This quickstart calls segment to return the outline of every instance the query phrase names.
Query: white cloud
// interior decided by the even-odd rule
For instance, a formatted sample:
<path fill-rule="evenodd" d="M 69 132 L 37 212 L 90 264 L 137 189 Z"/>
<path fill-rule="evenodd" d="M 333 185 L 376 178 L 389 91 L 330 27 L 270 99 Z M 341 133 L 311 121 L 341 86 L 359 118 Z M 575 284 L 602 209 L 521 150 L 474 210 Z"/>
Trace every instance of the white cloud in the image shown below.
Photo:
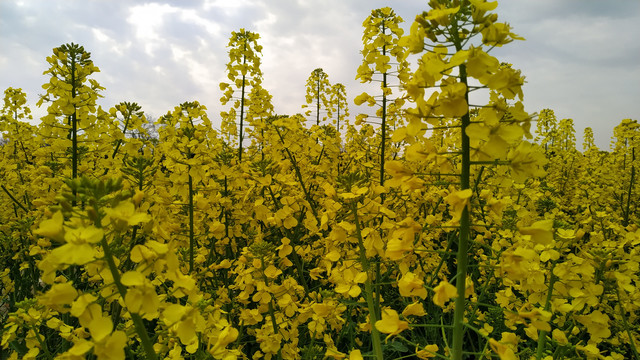
<path fill-rule="evenodd" d="M 129 41 L 122 43 L 109 36 L 104 29 L 96 28 L 90 28 L 89 31 L 91 31 L 95 39 L 105 47 L 109 49 L 113 53 L 117 54 L 119 56 L 125 56 L 125 51 L 129 49 L 132 43 Z"/>
<path fill-rule="evenodd" d="M 203 0 L 202 10 L 209 11 L 213 9 L 223 11 L 227 15 L 234 15 L 240 12 L 240 9 L 245 8 L 254 4 L 252 0 L 236 0 L 232 1 L 226 0 Z"/>
<path fill-rule="evenodd" d="M 306 79 L 314 68 L 323 67 L 332 83 L 345 83 L 350 99 L 374 87 L 355 81 L 355 72 L 361 61 L 362 22 L 376 7 L 391 6 L 406 22 L 403 28 L 408 29 L 415 16 L 427 8 L 425 0 L 328 0 L 312 2 L 304 0 L 216 0 L 148 1 L 98 0 L 89 2 L 53 0 L 35 0 L 16 2 L 0 1 L 0 88 L 23 87 L 33 105 L 46 79 L 41 74 L 47 67 L 45 60 L 53 47 L 72 41 L 83 45 L 102 72 L 95 77 L 106 89 L 100 102 L 106 108 L 124 100 L 138 102 L 147 112 L 157 116 L 186 100 L 198 100 L 208 107 L 210 117 L 215 124 L 223 107 L 218 102 L 221 94 L 217 84 L 226 79 L 227 45 L 231 32 L 242 28 L 258 32 L 263 49 L 262 66 L 265 88 L 271 92 L 277 112 L 290 114 L 302 111 Z M 608 146 L 613 127 L 624 117 L 638 118 L 640 107 L 637 96 L 640 92 L 640 45 L 635 38 L 640 31 L 640 4 L 635 0 L 608 2 L 591 0 L 539 1 L 512 0 L 501 2 L 498 11 L 501 21 L 508 21 L 517 33 L 528 39 L 495 49 L 494 55 L 522 70 L 528 81 L 524 88 L 526 110 L 533 112 L 549 106 L 561 117 L 574 118 L 579 133 L 586 126 L 593 127 L 599 146 Z M 359 110 L 351 103 L 351 115 L 368 109 Z M 32 108 L 35 115 L 46 110 Z"/>
<path fill-rule="evenodd" d="M 159 33 L 159 29 L 163 24 L 165 15 L 177 12 L 179 9 L 168 4 L 148 3 L 142 5 L 134 6 L 129 9 L 130 14 L 127 18 L 127 22 L 133 26 L 135 30 L 135 37 L 142 43 L 144 43 L 144 48 L 147 55 L 152 56 L 154 51 L 163 41 Z"/>
<path fill-rule="evenodd" d="M 209 35 L 217 36 L 221 35 L 221 26 L 212 21 L 206 19 L 200 16 L 195 10 L 191 9 L 186 10 L 180 11 L 180 19 L 186 22 L 191 22 L 202 27 L 206 30 Z"/>

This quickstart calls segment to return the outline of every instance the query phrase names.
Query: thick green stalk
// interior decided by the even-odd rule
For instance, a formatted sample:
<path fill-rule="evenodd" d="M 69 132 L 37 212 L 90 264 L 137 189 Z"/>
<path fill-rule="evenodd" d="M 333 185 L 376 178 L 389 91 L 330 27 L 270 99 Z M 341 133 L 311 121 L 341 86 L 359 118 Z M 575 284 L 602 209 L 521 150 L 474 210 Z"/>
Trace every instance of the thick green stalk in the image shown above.
<path fill-rule="evenodd" d="M 245 98 L 246 76 L 244 73 L 242 76 L 242 81 L 240 105 L 240 116 L 239 137 L 239 141 L 238 160 L 239 164 L 242 160 L 243 144 L 243 136 L 244 138 L 243 132 L 244 110 Z M 246 40 L 245 40 L 243 49 L 243 53 L 246 53 Z M 243 64 L 246 64 L 246 55 L 243 55 Z"/>
<path fill-rule="evenodd" d="M 293 262 L 297 271 L 298 275 L 297 281 L 303 286 L 305 294 L 305 299 L 309 298 L 309 288 L 304 277 L 304 266 L 303 261 L 299 254 L 294 250 L 291 254 L 293 257 Z M 284 234 L 291 241 L 291 245 L 294 249 L 300 238 L 298 231 L 292 232 L 286 228 L 282 227 Z M 275 206 L 278 211 L 281 207 L 270 185 L 267 188 Z M 302 223 L 302 216 L 304 216 L 304 212 L 301 212 L 301 217 L 298 221 L 298 223 Z"/>
<path fill-rule="evenodd" d="M 126 132 L 131 118 L 131 112 L 129 112 L 125 114 L 124 119 L 124 126 L 122 131 L 124 136 L 126 136 Z M 114 159 L 119 149 L 123 142 L 123 140 L 119 138 L 112 154 L 111 158 Z"/>
<path fill-rule="evenodd" d="M 630 181 L 627 194 L 626 205 L 625 209 L 623 212 L 623 226 L 627 226 L 629 224 L 630 214 L 630 201 L 634 182 L 635 178 L 635 146 L 632 149 L 632 155 L 631 170 Z"/>
<path fill-rule="evenodd" d="M 320 222 L 319 217 L 310 193 L 306 187 L 302 177 L 302 175 L 295 157 L 286 146 L 284 149 L 292 164 L 294 168 L 295 173 L 299 181 L 306 199 L 308 202 L 315 219 L 319 224 Z M 283 145 L 285 144 L 284 138 L 276 126 L 274 128 Z"/>
<path fill-rule="evenodd" d="M 271 318 L 273 329 L 274 335 L 279 333 L 279 328 L 275 314 L 275 309 L 273 305 L 274 301 L 273 300 L 273 296 L 271 296 L 268 306 L 268 312 Z M 265 273 L 266 268 L 264 260 L 264 256 L 260 258 L 261 266 L 261 272 L 266 286 L 268 289 L 270 285 L 269 280 Z M 278 359 L 282 359 L 281 349 L 278 349 Z"/>
<path fill-rule="evenodd" d="M 44 351 L 47 359 L 55 359 L 49 350 L 46 342 L 42 337 L 39 332 L 39 330 L 35 325 L 33 329 L 33 331 L 38 342 Z"/>
<path fill-rule="evenodd" d="M 72 149 L 72 179 L 76 179 L 78 174 L 78 145 L 77 134 L 78 130 L 77 121 L 77 109 L 75 109 L 75 103 L 74 106 L 74 110 L 73 114 L 69 118 L 72 127 L 71 131 Z M 76 85 L 75 70 L 76 64 L 75 60 L 76 55 L 75 51 L 71 51 L 70 55 L 71 61 L 71 87 L 72 85 L 71 94 L 72 98 L 76 98 Z M 72 206 L 76 206 L 76 193 L 74 189 L 73 194 L 74 196 L 72 202 Z"/>
<path fill-rule="evenodd" d="M 142 319 L 138 313 L 130 313 L 133 322 L 137 333 L 148 358 L 146 359 L 156 360 L 157 356 Z M 117 289 L 122 299 L 124 299 L 127 291 L 126 287 L 122 283 L 120 274 L 114 260 L 108 243 L 105 236 L 101 241 L 105 256 L 105 258 Z"/>
<path fill-rule="evenodd" d="M 189 218 L 189 273 L 193 272 L 194 264 L 194 249 L 195 245 L 194 232 L 194 219 L 193 188 L 193 182 L 190 174 L 188 178 L 189 202 L 188 206 Z M 190 165 L 189 168 L 190 171 Z"/>
<path fill-rule="evenodd" d="M 317 124 L 319 127 L 320 119 L 320 76 L 321 76 L 319 72 L 317 79 L 317 93 L 316 95 L 317 99 L 316 109 L 317 107 L 316 116 Z"/>
<path fill-rule="evenodd" d="M 385 92 L 387 85 L 387 74 L 385 71 L 382 75 L 383 79 L 382 85 L 383 93 L 382 101 L 381 132 L 381 153 L 380 160 L 380 185 L 384 187 L 384 169 L 385 163 L 386 141 L 386 130 L 387 126 L 386 122 L 387 108 L 387 97 Z M 383 44 L 382 51 L 383 56 L 386 56 L 386 46 Z M 382 24 L 382 30 L 383 36 L 385 31 L 384 21 Z M 384 192 L 382 195 L 382 200 L 384 203 Z"/>
<path fill-rule="evenodd" d="M 452 359 L 457 360 L 462 360 L 464 336 L 464 316 L 466 308 L 466 297 L 465 299 L 467 273 L 470 230 L 470 219 L 469 206 L 465 206 L 462 212 L 460 221 L 456 270 L 456 281 L 457 297 L 455 302 L 454 319 L 453 327 L 454 326 L 452 346 Z M 470 117 L 468 111 L 461 119 L 461 158 L 462 156 L 460 178 L 461 190 L 470 189 L 470 143 L 469 138 L 466 134 L 466 129 L 470 124 Z M 467 86 L 467 75 L 465 63 L 459 66 L 460 82 Z M 454 40 L 457 52 L 461 50 L 460 39 L 457 38 L 458 31 L 454 19 L 453 28 Z M 468 86 L 465 95 L 465 99 L 468 105 Z"/>
<path fill-rule="evenodd" d="M 338 97 L 337 104 L 337 126 L 336 128 L 338 136 L 340 135 L 340 101 Z"/>
<path fill-rule="evenodd" d="M 632 351 L 636 360 L 640 359 L 640 355 L 636 347 L 633 335 L 631 332 L 629 324 L 621 301 L 619 288 L 620 287 L 616 286 L 616 293 L 618 302 L 618 306 L 620 310 L 620 315 L 623 322 L 624 328 L 629 338 L 629 344 Z"/>
<path fill-rule="evenodd" d="M 75 108 L 73 113 L 71 116 L 72 134 L 72 179 L 77 179 L 78 163 L 78 146 L 77 133 L 78 129 L 77 122 L 77 112 Z M 71 57 L 71 76 L 72 88 L 71 92 L 72 98 L 76 98 L 76 91 L 75 68 L 75 53 L 72 52 Z"/>
<path fill-rule="evenodd" d="M 225 238 L 230 238 L 230 223 L 229 214 L 230 216 L 229 210 L 222 205 L 221 208 L 221 217 L 224 217 L 225 233 Z M 226 247 L 226 254 L 229 259 L 235 258 L 235 255 L 233 254 L 232 241 L 228 241 Z M 225 197 L 229 196 L 228 179 L 225 174 L 224 181 L 224 195 Z M 216 246 L 213 243 L 212 246 Z"/>
<path fill-rule="evenodd" d="M 10 198 L 15 204 L 23 210 L 28 213 L 28 209 L 17 200 L 9 191 L 4 185 L 0 185 L 0 186 L 2 189 Z"/>
<path fill-rule="evenodd" d="M 557 278 L 553 273 L 555 266 L 554 262 L 550 270 L 550 274 L 549 287 L 545 303 L 544 311 L 548 311 L 550 307 L 553 294 L 553 289 L 555 282 Z M 540 331 L 538 338 L 536 357 L 537 360 L 542 359 L 546 342 L 547 331 Z"/>
<path fill-rule="evenodd" d="M 357 209 L 357 203 L 355 200 L 352 204 L 352 210 L 354 215 L 354 219 L 356 227 L 356 232 L 360 253 L 360 262 L 364 271 L 367 275 L 367 278 L 365 282 L 365 297 L 367 302 L 367 306 L 369 311 L 371 330 L 374 357 L 379 360 L 383 359 L 382 345 L 380 337 L 380 333 L 375 326 L 375 324 L 378 320 L 378 315 L 374 300 L 374 292 L 371 277 L 369 260 L 366 256 L 366 250 L 364 246 L 364 242 L 362 238 L 361 231 Z"/>

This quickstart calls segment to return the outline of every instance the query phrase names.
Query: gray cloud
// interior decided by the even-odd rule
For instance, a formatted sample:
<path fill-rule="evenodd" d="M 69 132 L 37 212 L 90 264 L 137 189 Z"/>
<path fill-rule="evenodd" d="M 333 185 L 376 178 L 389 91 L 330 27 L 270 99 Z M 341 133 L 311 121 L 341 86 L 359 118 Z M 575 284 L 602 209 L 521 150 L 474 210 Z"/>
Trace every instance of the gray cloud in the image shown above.
<path fill-rule="evenodd" d="M 640 104 L 636 99 L 640 93 L 640 45 L 635 38 L 640 31 L 640 2 L 629 0 L 610 2 L 590 0 L 575 0 L 561 1 L 545 0 L 533 2 L 517 0 L 501 2 L 498 11 L 502 10 L 500 20 L 509 22 L 517 33 L 525 37 L 526 41 L 511 44 L 495 51 L 494 55 L 504 59 L 523 71 L 528 82 L 524 88 L 526 109 L 531 112 L 546 108 L 554 109 L 558 118 L 573 118 L 579 142 L 585 127 L 592 127 L 597 145 L 608 150 L 613 128 L 624 118 L 638 119 Z"/>
<path fill-rule="evenodd" d="M 391 6 L 404 20 L 407 31 L 416 15 L 427 9 L 425 0 L 386 1 L 382 0 L 329 0 L 318 2 L 295 0 L 243 0 L 131 1 L 32 0 L 0 2 L 0 88 L 22 87 L 27 93 L 36 117 L 46 109 L 35 109 L 35 102 L 46 77 L 41 74 L 47 67 L 45 59 L 54 47 L 72 41 L 83 45 L 102 72 L 94 76 L 106 89 L 100 102 L 106 109 L 121 101 L 136 101 L 150 114 L 158 117 L 183 101 L 197 100 L 208 107 L 210 119 L 217 124 L 221 109 L 219 83 L 226 80 L 227 44 L 231 32 L 243 28 L 258 32 L 263 50 L 262 66 L 265 88 L 271 92 L 277 113 L 302 113 L 306 80 L 313 69 L 321 67 L 327 72 L 332 83 L 343 82 L 351 99 L 372 86 L 355 81 L 356 70 L 361 61 L 362 22 L 376 7 Z M 524 88 L 526 109 L 530 112 L 552 107 L 559 118 L 574 118 L 579 139 L 585 126 L 593 126 L 597 144 L 607 150 L 613 127 L 624 118 L 638 118 L 640 104 L 637 100 L 640 83 L 640 46 L 634 37 L 640 32 L 640 3 L 634 0 L 607 2 L 593 0 L 535 1 L 514 0 L 499 2 L 500 20 L 509 22 L 516 32 L 527 39 L 494 50 L 494 55 L 522 70 L 528 81 Z M 350 104 L 352 116 L 361 111 L 355 105 Z"/>

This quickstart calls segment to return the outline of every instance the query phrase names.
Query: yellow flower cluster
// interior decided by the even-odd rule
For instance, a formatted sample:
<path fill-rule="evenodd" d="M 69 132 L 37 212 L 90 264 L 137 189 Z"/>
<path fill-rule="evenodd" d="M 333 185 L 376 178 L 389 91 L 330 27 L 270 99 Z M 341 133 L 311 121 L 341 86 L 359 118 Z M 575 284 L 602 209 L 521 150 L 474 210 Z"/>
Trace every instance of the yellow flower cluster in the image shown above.
<path fill-rule="evenodd" d="M 536 115 L 524 111 L 521 72 L 490 55 L 490 49 L 521 39 L 494 14 L 497 2 L 432 0 L 428 11 L 418 14 L 407 35 L 400 26 L 402 20 L 389 8 L 375 9 L 364 22 L 363 61 L 356 77 L 364 82 L 382 79 L 380 95 L 360 94 L 353 101 L 378 106 L 379 127 L 360 116 L 353 126 L 348 120 L 346 88 L 329 84 L 327 75 L 318 67 L 307 82 L 307 105 L 316 105 L 316 124 L 309 126 L 303 115 L 272 116 L 271 96 L 261 86 L 259 35 L 243 30 L 232 33 L 223 102 L 233 101 L 219 132 L 213 129 L 205 107 L 195 101 L 182 103 L 151 124 L 138 104 L 123 102 L 104 112 L 95 102 L 102 88 L 90 76 L 98 70 L 83 47 L 71 43 L 54 49 L 41 103 L 49 103 L 48 114 L 33 127 L 23 91 L 7 88 L 1 114 L 0 179 L 0 357 L 11 359 L 263 359 L 526 358 L 624 359 L 638 357 L 640 302 L 640 218 L 637 206 L 638 122 L 628 119 L 615 128 L 612 152 L 599 151 L 586 131 L 584 153 L 577 152 L 572 119 L 557 120 L 550 109 L 540 111 L 534 134 L 531 128 Z M 470 103 L 470 91 L 487 91 L 487 104 Z M 415 70 L 407 59 L 416 54 Z M 392 79 L 400 88 L 391 93 Z"/>

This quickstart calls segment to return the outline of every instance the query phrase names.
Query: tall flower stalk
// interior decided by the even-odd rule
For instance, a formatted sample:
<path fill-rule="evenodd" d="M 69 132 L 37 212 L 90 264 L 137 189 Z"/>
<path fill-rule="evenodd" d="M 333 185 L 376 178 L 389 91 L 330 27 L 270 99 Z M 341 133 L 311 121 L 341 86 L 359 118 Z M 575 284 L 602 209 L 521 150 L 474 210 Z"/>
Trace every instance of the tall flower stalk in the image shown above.
<path fill-rule="evenodd" d="M 262 72 L 260 68 L 262 46 L 258 44 L 259 34 L 241 28 L 240 31 L 232 33 L 228 46 L 230 48 L 229 53 L 229 63 L 227 64 L 228 78 L 231 82 L 229 83 L 224 82 L 220 83 L 220 88 L 224 93 L 221 99 L 222 105 L 226 105 L 230 100 L 235 99 L 230 110 L 221 112 L 222 120 L 222 131 L 229 135 L 237 133 L 238 151 L 237 161 L 242 163 L 244 137 L 245 133 L 244 129 L 247 116 L 252 116 L 246 112 L 247 102 L 250 101 L 250 96 L 256 93 L 252 89 L 260 87 L 262 80 Z M 233 97 L 238 91 L 240 96 Z"/>
<path fill-rule="evenodd" d="M 363 23 L 364 31 L 362 39 L 364 44 L 362 52 L 363 62 L 358 69 L 357 79 L 364 83 L 380 82 L 381 93 L 373 96 L 365 92 L 354 99 L 357 106 L 366 102 L 370 106 L 379 106 L 376 112 L 376 118 L 380 119 L 379 172 L 379 179 L 380 185 L 384 185 L 385 179 L 385 161 L 387 153 L 390 125 L 394 127 L 401 125 L 401 108 L 405 102 L 402 96 L 392 98 L 392 87 L 398 87 L 400 82 L 406 81 L 409 73 L 409 66 L 406 59 L 407 55 L 406 49 L 398 43 L 404 31 L 399 25 L 404 21 L 391 8 L 386 7 L 372 11 L 370 16 Z M 362 114 L 357 117 L 356 125 L 367 119 L 368 115 Z M 391 82 L 390 76 L 396 77 L 397 81 Z"/>

